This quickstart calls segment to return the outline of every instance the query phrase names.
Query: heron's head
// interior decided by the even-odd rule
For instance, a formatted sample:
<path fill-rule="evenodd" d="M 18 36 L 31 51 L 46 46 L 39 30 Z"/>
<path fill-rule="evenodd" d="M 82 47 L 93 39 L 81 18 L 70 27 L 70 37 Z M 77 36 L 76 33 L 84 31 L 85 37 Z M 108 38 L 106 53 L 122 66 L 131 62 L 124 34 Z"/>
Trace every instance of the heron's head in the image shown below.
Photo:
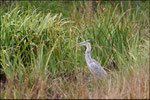
<path fill-rule="evenodd" d="M 90 45 L 90 42 L 86 41 L 82 42 L 77 44 L 79 45 L 83 45 L 86 46 Z"/>

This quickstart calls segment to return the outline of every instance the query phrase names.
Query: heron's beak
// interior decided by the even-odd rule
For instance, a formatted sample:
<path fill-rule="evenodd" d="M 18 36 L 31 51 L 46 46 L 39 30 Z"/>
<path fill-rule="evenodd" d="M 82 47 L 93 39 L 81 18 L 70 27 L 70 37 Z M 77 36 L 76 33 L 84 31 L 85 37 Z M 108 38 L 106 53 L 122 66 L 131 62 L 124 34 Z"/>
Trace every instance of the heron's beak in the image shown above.
<path fill-rule="evenodd" d="M 84 45 L 81 43 L 77 43 L 78 46 Z"/>
<path fill-rule="evenodd" d="M 77 46 L 80 46 L 79 42 L 78 44 L 77 42 Z"/>
<path fill-rule="evenodd" d="M 84 42 L 78 43 L 76 44 L 79 45 L 84 45 L 84 47 L 87 43 L 85 40 Z"/>

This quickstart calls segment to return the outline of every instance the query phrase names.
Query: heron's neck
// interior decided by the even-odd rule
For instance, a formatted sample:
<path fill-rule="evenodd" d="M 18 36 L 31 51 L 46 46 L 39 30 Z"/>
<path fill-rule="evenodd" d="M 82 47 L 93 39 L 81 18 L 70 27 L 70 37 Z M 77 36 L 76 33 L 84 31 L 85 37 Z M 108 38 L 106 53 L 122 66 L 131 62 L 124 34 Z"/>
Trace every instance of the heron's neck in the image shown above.
<path fill-rule="evenodd" d="M 91 52 L 91 45 L 90 44 L 86 46 L 87 48 L 85 54 L 85 58 L 86 60 L 92 57 L 91 56 L 90 54 Z"/>

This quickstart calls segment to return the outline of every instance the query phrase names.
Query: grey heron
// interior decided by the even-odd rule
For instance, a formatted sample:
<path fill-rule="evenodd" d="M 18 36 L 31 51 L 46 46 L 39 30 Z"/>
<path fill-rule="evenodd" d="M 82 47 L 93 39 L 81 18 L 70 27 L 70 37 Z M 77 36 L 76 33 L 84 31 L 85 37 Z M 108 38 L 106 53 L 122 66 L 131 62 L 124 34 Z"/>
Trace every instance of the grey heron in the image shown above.
<path fill-rule="evenodd" d="M 77 44 L 79 45 L 83 45 L 86 46 L 87 50 L 86 48 L 85 55 L 85 59 L 87 64 L 89 68 L 92 73 L 93 74 L 97 77 L 101 79 L 105 77 L 107 74 L 105 70 L 103 68 L 95 59 L 91 58 L 91 54 L 90 56 L 91 50 L 91 46 L 90 42 L 86 41 L 82 42 Z"/>

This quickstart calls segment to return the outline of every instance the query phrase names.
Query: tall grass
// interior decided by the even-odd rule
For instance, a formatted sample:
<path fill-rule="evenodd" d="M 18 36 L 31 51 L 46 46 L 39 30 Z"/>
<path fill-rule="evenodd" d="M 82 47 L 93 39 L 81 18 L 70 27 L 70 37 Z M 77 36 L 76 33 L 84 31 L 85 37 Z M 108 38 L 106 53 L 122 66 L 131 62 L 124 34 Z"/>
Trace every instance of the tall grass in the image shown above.
<path fill-rule="evenodd" d="M 48 13 L 45 15 L 39 14 L 41 13 L 36 13 L 36 10 L 32 11 L 31 9 L 25 12 L 21 10 L 21 8 L 17 7 L 10 11 L 10 12 L 6 13 L 2 16 L 1 23 L 2 21 L 1 29 L 2 27 L 1 34 L 2 55 L 3 61 L 3 65 L 6 66 L 6 60 L 8 57 L 8 61 L 13 60 L 12 63 L 17 65 L 20 68 L 18 65 L 18 60 L 22 62 L 25 68 L 27 66 L 32 66 L 33 62 L 35 66 L 35 59 L 38 59 L 38 65 L 41 65 L 42 68 L 48 67 L 48 69 L 55 73 L 56 73 L 56 69 L 64 69 L 63 65 L 65 62 L 60 61 L 63 60 L 67 59 L 66 53 L 71 50 L 74 46 L 69 43 L 72 43 L 71 38 L 70 31 L 68 31 L 69 26 L 71 22 L 64 19 L 61 19 L 61 15 L 56 15 L 52 16 L 52 14 Z M 12 65 L 8 65 L 13 68 L 15 67 Z M 12 53 L 6 57 L 9 52 Z M 4 51 L 7 51 L 6 55 Z M 17 59 L 12 59 L 15 58 Z"/>
<path fill-rule="evenodd" d="M 131 6 L 126 10 L 121 2 L 114 6 L 107 2 L 107 4 L 99 4 L 97 10 L 97 14 L 93 15 L 89 10 L 87 2 L 78 2 L 77 5 L 73 3 L 74 11 L 70 18 L 62 17 L 62 14 L 56 14 L 47 11 L 43 12 L 38 9 L 43 6 L 37 8 L 31 3 L 27 3 L 27 5 L 21 6 L 23 4 L 16 2 L 11 4 L 7 9 L 2 7 L 3 10 L 0 15 L 1 18 L 0 23 L 0 53 L 0 64 L 2 65 L 2 69 L 7 77 L 7 83 L 3 86 L 0 97 L 3 98 L 149 98 L 148 83 L 148 63 L 149 31 L 148 27 L 149 23 L 148 18 L 148 10 L 143 7 L 144 3 L 140 9 L 136 9 Z M 108 79 L 103 81 L 94 80 L 85 63 L 84 56 L 85 49 L 80 48 L 76 46 L 76 43 L 84 41 L 85 40 L 90 40 L 92 47 L 92 57 L 98 60 L 101 64 L 101 65 L 107 69 L 107 63 L 110 59 L 116 64 L 120 71 L 110 71 Z M 76 10 L 78 6 L 82 10 Z M 38 3 L 34 5 L 42 5 Z M 132 2 L 128 2 L 129 5 Z"/>

